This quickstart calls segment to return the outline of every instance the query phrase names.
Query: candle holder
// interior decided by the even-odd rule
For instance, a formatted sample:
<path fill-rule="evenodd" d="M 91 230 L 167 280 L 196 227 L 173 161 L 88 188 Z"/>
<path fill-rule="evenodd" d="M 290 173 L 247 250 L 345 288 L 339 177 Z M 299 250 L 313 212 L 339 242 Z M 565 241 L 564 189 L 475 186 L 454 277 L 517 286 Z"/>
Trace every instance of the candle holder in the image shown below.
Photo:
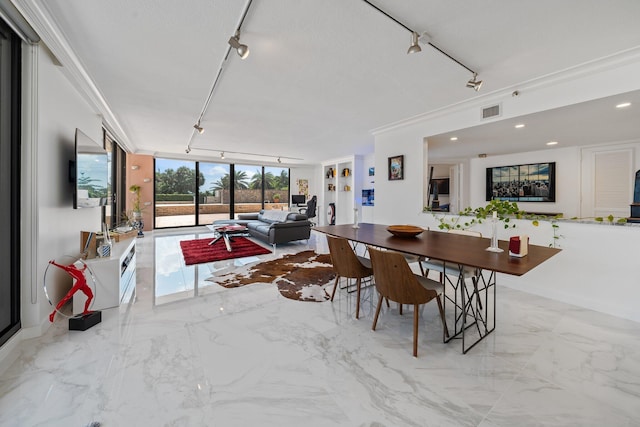
<path fill-rule="evenodd" d="M 358 221 L 358 209 L 356 208 L 354 208 L 354 215 L 352 228 L 356 229 L 359 228 Z"/>
<path fill-rule="evenodd" d="M 498 219 L 496 215 L 494 215 L 492 219 L 492 230 L 491 243 L 490 247 L 486 248 L 487 251 L 499 253 L 504 251 L 504 250 L 498 247 L 497 229 Z"/>

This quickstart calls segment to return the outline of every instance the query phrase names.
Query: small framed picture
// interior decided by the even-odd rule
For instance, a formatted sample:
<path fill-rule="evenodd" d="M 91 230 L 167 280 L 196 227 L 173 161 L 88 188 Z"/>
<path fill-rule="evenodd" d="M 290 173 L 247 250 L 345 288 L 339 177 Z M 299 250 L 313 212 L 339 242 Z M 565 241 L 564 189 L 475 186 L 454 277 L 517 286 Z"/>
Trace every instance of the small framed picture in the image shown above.
<path fill-rule="evenodd" d="M 375 167 L 369 167 L 368 175 L 370 176 L 374 176 L 375 174 Z"/>
<path fill-rule="evenodd" d="M 404 158 L 403 154 L 398 156 L 390 157 L 388 159 L 388 180 L 404 180 Z"/>

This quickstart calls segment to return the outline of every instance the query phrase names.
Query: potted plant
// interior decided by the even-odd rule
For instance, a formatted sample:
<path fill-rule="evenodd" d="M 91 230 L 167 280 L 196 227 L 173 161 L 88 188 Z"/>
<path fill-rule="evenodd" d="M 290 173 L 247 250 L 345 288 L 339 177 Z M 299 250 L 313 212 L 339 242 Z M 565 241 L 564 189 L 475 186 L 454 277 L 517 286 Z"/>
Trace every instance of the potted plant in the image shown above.
<path fill-rule="evenodd" d="M 275 203 L 279 203 L 280 201 L 281 195 L 279 193 L 275 193 L 272 197 L 273 198 L 273 202 Z"/>
<path fill-rule="evenodd" d="M 132 201 L 133 202 L 131 212 L 131 225 L 133 228 L 138 230 L 138 237 L 144 236 L 142 231 L 144 227 L 144 223 L 142 217 L 142 209 L 140 191 L 141 193 L 141 188 L 138 184 L 134 184 L 129 187 L 129 191 L 134 194 Z"/>

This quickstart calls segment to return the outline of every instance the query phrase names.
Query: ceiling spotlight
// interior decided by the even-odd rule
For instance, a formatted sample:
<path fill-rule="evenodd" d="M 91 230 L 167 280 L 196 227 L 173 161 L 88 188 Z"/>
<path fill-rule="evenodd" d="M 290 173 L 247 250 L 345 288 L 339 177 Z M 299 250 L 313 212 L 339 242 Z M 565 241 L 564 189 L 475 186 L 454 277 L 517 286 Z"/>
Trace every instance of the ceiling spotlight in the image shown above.
<path fill-rule="evenodd" d="M 549 146 L 557 145 L 559 143 L 556 141 L 550 141 L 545 144 Z"/>
<path fill-rule="evenodd" d="M 516 124 L 514 127 L 517 129 L 524 128 L 525 126 L 525 124 L 519 123 L 521 124 Z"/>
<path fill-rule="evenodd" d="M 235 48 L 239 56 L 243 59 L 244 59 L 248 56 L 250 52 L 248 46 L 240 43 L 240 31 L 238 30 L 234 36 L 229 39 L 228 43 L 234 48 Z"/>
<path fill-rule="evenodd" d="M 185 151 L 186 154 L 189 154 L 191 150 L 190 146 L 189 148 L 188 146 Z"/>
<path fill-rule="evenodd" d="M 477 73 L 474 73 L 472 79 L 471 79 L 467 82 L 466 87 L 471 88 L 473 88 L 476 92 L 480 90 L 481 87 L 483 82 L 477 80 Z"/>
<path fill-rule="evenodd" d="M 617 103 L 616 108 L 625 108 L 631 105 L 631 103 L 629 102 L 624 102 L 622 103 L 618 104 Z"/>
<path fill-rule="evenodd" d="M 224 152 L 221 152 L 220 154 L 220 158 L 222 159 L 226 159 L 225 158 Z"/>
<path fill-rule="evenodd" d="M 198 121 L 194 126 L 194 127 L 198 132 L 199 134 L 203 134 L 204 132 L 204 128 L 200 126 L 200 121 Z"/>
<path fill-rule="evenodd" d="M 279 163 L 281 163 L 281 159 L 279 156 L 277 159 L 278 164 Z"/>
<path fill-rule="evenodd" d="M 456 136 L 452 137 L 451 136 L 450 141 L 457 141 L 458 139 L 458 137 L 454 137 Z"/>
<path fill-rule="evenodd" d="M 407 54 L 416 53 L 421 52 L 421 49 L 418 43 L 418 37 L 419 37 L 418 33 L 414 32 L 412 32 L 411 46 L 409 48 L 407 52 Z"/>

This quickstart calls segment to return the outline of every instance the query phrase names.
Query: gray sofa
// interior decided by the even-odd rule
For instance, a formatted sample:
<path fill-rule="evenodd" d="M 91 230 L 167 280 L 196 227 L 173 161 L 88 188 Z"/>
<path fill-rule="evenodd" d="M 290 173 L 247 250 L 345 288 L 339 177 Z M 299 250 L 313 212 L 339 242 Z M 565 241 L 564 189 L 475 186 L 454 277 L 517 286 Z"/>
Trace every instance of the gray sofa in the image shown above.
<path fill-rule="evenodd" d="M 273 245 L 299 240 L 305 240 L 310 238 L 311 225 L 306 215 L 292 212 L 273 210 L 262 210 L 256 214 L 239 214 L 237 220 L 222 220 L 214 221 L 213 225 L 224 224 L 239 224 L 246 225 L 251 236 Z"/>

